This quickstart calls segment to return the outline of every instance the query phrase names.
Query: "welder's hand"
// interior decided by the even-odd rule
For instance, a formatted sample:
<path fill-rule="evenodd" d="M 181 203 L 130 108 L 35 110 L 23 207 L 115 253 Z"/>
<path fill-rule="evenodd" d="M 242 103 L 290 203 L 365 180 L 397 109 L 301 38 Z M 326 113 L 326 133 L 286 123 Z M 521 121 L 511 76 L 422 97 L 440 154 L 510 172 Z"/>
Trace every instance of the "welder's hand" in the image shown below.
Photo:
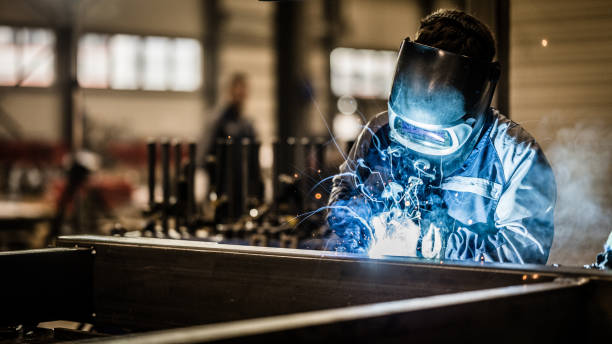
<path fill-rule="evenodd" d="M 421 251 L 424 258 L 435 259 L 440 258 L 442 245 L 442 236 L 439 228 L 432 223 L 426 231 L 423 236 L 422 241 L 422 247 Z"/>

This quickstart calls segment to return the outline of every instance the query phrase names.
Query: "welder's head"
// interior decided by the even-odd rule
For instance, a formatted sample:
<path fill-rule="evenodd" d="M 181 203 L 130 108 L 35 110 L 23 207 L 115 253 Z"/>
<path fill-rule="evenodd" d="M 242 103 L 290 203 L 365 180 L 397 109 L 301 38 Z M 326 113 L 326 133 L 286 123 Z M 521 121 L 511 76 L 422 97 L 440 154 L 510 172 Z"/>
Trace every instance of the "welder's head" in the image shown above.
<path fill-rule="evenodd" d="M 390 126 L 392 138 L 407 148 L 418 157 L 441 163 L 445 174 L 451 173 L 463 163 L 475 145 L 484 125 L 486 116 L 499 74 L 499 64 L 491 62 L 495 53 L 495 44 L 490 31 L 477 19 L 462 12 L 451 10 L 440 10 L 423 19 L 415 43 L 406 38 L 402 44 L 398 57 L 396 71 L 388 104 Z"/>
<path fill-rule="evenodd" d="M 416 34 L 415 42 L 444 50 L 449 52 L 474 58 L 488 62 L 492 61 L 496 53 L 495 42 L 493 35 L 487 26 L 476 18 L 462 11 L 442 9 L 432 13 L 421 20 L 420 27 Z"/>

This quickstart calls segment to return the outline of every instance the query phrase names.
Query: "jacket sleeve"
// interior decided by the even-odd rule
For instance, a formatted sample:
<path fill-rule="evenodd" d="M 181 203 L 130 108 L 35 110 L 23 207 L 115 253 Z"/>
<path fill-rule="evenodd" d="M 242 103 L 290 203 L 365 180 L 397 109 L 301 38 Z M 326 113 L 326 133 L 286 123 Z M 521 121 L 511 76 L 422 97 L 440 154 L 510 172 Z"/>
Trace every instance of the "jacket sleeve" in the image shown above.
<path fill-rule="evenodd" d="M 359 170 L 356 162 L 361 160 L 368 154 L 374 136 L 378 136 L 380 128 L 386 123 L 386 112 L 378 115 L 364 127 L 339 169 L 339 173 L 334 178 L 328 204 L 327 222 L 331 230 L 339 237 L 342 244 L 342 249 L 349 252 L 364 252 L 368 245 L 371 233 L 370 222 L 372 211 L 367 199 L 357 188 L 360 179 Z"/>
<path fill-rule="evenodd" d="M 521 263 L 546 264 L 554 235 L 554 209 L 556 198 L 556 187 L 553 171 L 538 145 L 534 144 L 528 148 L 506 160 L 502 163 L 514 165 L 513 171 L 505 184 L 494 214 L 494 224 L 475 226 L 458 225 L 448 238 L 447 244 L 446 257 L 452 259 L 464 259 L 469 258 L 488 261 Z"/>

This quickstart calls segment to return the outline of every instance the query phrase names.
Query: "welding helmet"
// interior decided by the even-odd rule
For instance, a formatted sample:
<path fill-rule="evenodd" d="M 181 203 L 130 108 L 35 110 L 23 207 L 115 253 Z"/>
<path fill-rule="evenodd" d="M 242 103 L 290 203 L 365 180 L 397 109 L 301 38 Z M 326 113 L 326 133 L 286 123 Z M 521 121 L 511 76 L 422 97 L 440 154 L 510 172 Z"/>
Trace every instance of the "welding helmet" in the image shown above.
<path fill-rule="evenodd" d="M 443 174 L 452 173 L 463 163 L 476 144 L 482 130 L 499 75 L 499 64 L 495 62 L 488 62 L 453 53 L 405 39 L 401 46 L 388 105 L 389 121 L 392 139 L 405 147 L 417 157 L 426 159 L 433 163 L 440 162 Z"/>

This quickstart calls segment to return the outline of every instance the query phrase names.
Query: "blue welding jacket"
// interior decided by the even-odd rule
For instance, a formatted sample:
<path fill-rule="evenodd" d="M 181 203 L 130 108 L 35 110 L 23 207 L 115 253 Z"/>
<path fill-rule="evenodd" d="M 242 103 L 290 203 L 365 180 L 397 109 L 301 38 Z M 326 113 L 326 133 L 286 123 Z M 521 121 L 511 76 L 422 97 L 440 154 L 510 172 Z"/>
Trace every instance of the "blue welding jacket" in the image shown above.
<path fill-rule="evenodd" d="M 486 124 L 477 143 L 461 167 L 449 174 L 441 176 L 440 187 L 441 207 L 451 221 L 444 239 L 445 245 L 443 257 L 448 260 L 469 260 L 478 261 L 546 264 L 554 235 L 553 215 L 556 197 L 556 186 L 553 172 L 539 145 L 524 129 L 492 108 L 487 112 Z M 371 219 L 376 210 L 367 204 L 368 200 L 358 188 L 352 175 L 361 173 L 357 163 L 376 165 L 374 145 L 379 149 L 394 145 L 393 139 L 389 137 L 388 113 L 383 112 L 370 121 L 357 139 L 345 163 L 341 165 L 340 172 L 334 179 L 329 204 L 328 222 L 332 230 L 348 244 L 343 247 L 350 252 L 366 252 L 368 236 L 356 233 L 359 223 L 347 220 L 352 216 L 358 216 L 362 222 Z M 369 166 L 373 171 L 381 166 Z"/>

